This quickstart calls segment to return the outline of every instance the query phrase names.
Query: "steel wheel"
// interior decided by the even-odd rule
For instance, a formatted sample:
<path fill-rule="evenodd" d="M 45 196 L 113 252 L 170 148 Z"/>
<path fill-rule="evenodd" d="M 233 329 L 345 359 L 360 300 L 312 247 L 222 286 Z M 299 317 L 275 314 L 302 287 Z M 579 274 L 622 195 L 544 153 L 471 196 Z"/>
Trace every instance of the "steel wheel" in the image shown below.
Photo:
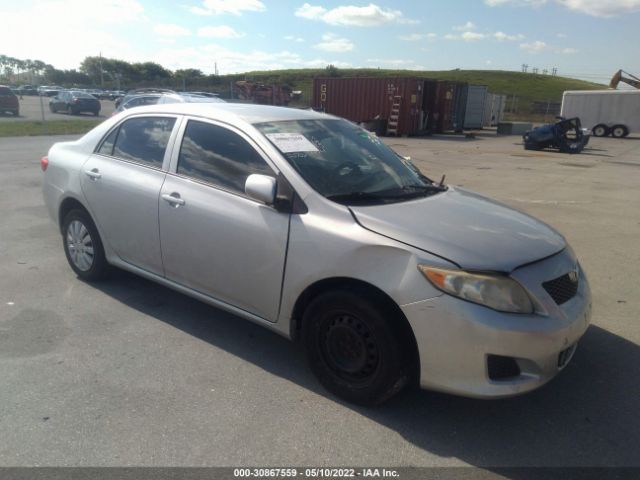
<path fill-rule="evenodd" d="M 78 220 L 74 220 L 68 225 L 66 238 L 69 255 L 74 265 L 81 271 L 88 271 L 93 264 L 94 258 L 94 254 L 93 241 L 89 232 L 85 225 Z"/>
<path fill-rule="evenodd" d="M 342 398 L 361 405 L 373 405 L 382 403 L 400 391 L 408 382 L 411 377 L 412 368 L 409 362 L 411 345 L 405 342 L 405 337 L 399 330 L 399 320 L 390 304 L 367 292 L 344 291 L 335 290 L 320 294 L 306 307 L 302 321 L 302 334 L 310 367 L 325 388 Z"/>
<path fill-rule="evenodd" d="M 335 316 L 324 324 L 324 335 L 321 340 L 320 347 L 328 366 L 341 378 L 353 382 L 366 382 L 376 373 L 379 363 L 380 352 L 375 339 L 370 330 L 364 322 L 348 313 Z"/>

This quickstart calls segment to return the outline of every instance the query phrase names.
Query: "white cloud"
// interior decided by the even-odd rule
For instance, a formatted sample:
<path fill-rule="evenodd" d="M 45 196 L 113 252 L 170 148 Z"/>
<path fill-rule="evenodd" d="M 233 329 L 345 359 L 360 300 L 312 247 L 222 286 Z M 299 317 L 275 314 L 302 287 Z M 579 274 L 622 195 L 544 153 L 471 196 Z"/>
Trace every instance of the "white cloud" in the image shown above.
<path fill-rule="evenodd" d="M 443 37 L 448 40 L 461 40 L 469 42 L 481 40 L 486 38 L 485 34 L 469 31 L 458 34 L 447 34 Z"/>
<path fill-rule="evenodd" d="M 554 0 L 556 3 L 576 12 L 598 17 L 611 17 L 640 11 L 640 0 Z M 485 0 L 485 4 L 489 6 L 494 7 L 509 5 L 514 6 L 524 6 L 539 7 L 548 3 L 548 0 Z"/>
<path fill-rule="evenodd" d="M 567 8 L 575 11 L 585 13 L 593 16 L 610 17 L 640 11 L 640 0 L 555 0 L 559 3 L 563 5 Z"/>
<path fill-rule="evenodd" d="M 567 34 L 563 33 L 558 33 L 555 35 L 559 38 L 567 38 Z"/>
<path fill-rule="evenodd" d="M 535 41 L 531 43 L 523 43 L 519 45 L 521 49 L 525 50 L 528 52 L 533 54 L 538 53 L 546 49 L 547 48 L 547 44 L 545 42 L 541 41 Z"/>
<path fill-rule="evenodd" d="M 350 63 L 334 59 L 317 58 L 308 60 L 295 53 L 286 50 L 273 52 L 261 50 L 254 50 L 246 52 L 242 52 L 226 48 L 216 44 L 208 44 L 203 46 L 182 48 L 167 48 L 156 53 L 156 61 L 171 69 L 196 68 L 206 72 L 212 72 L 214 63 L 216 63 L 221 74 L 246 72 L 256 70 L 268 70 L 292 68 L 321 68 L 331 64 L 341 68 L 352 67 Z"/>
<path fill-rule="evenodd" d="M 240 15 L 244 12 L 261 12 L 267 10 L 263 2 L 259 0 L 202 0 L 202 6 L 194 6 L 189 9 L 192 13 L 199 15 L 216 15 L 227 14 Z"/>
<path fill-rule="evenodd" d="M 314 48 L 325 51 L 332 52 L 344 52 L 353 50 L 354 46 L 352 42 L 349 40 L 332 33 L 327 33 L 322 36 L 322 40 L 320 43 L 316 44 Z"/>
<path fill-rule="evenodd" d="M 463 33 L 462 32 L 461 38 L 466 41 L 474 41 L 481 40 L 485 38 L 485 35 L 480 33 L 468 31 Z"/>
<path fill-rule="evenodd" d="M 496 40 L 501 41 L 512 41 L 521 40 L 525 38 L 526 37 L 522 34 L 510 35 L 500 31 L 496 31 L 493 35 Z"/>
<path fill-rule="evenodd" d="M 186 28 L 176 24 L 156 24 L 153 29 L 155 33 L 163 37 L 175 37 L 188 36 L 191 34 L 190 30 Z"/>
<path fill-rule="evenodd" d="M 304 38 L 300 37 L 297 37 L 293 35 L 288 35 L 283 37 L 285 40 L 292 41 L 296 42 L 301 43 L 305 42 Z"/>
<path fill-rule="evenodd" d="M 380 67 L 400 68 L 408 70 L 425 70 L 424 66 L 416 64 L 414 60 L 398 59 L 371 58 L 366 60 L 367 63 L 375 64 L 374 65 Z"/>
<path fill-rule="evenodd" d="M 409 41 L 418 41 L 426 39 L 433 39 L 437 38 L 437 34 L 435 33 L 414 33 L 406 35 L 401 35 L 398 37 L 400 40 Z"/>
<path fill-rule="evenodd" d="M 507 5 L 518 6 L 527 6 L 538 7 L 547 3 L 547 0 L 485 0 L 485 4 L 492 7 Z"/>
<path fill-rule="evenodd" d="M 316 19 L 320 19 L 328 10 L 321 6 L 315 6 L 305 3 L 295 11 L 295 15 L 303 18 L 315 20 Z"/>
<path fill-rule="evenodd" d="M 568 47 L 569 48 L 564 48 L 557 51 L 557 53 L 566 54 L 574 54 L 578 53 L 578 50 L 574 48 Z"/>
<path fill-rule="evenodd" d="M 461 25 L 452 27 L 453 30 L 460 31 L 464 31 L 473 30 L 477 27 L 476 26 L 473 22 L 469 21 L 468 21 L 463 25 Z"/>
<path fill-rule="evenodd" d="M 312 20 L 322 21 L 330 25 L 343 26 L 357 26 L 366 27 L 377 26 L 390 23 L 416 23 L 415 21 L 404 18 L 402 13 L 398 10 L 386 9 L 380 7 L 372 3 L 366 6 L 361 7 L 350 5 L 341 6 L 331 9 L 327 9 L 321 6 L 313 5 L 305 3 L 294 12 L 296 16 Z"/>
<path fill-rule="evenodd" d="M 223 25 L 218 26 L 210 26 L 202 27 L 198 29 L 197 33 L 199 37 L 212 38 L 226 38 L 230 39 L 243 37 L 244 34 L 236 31 L 236 30 L 229 26 Z"/>
<path fill-rule="evenodd" d="M 3 54 L 18 58 L 39 59 L 60 68 L 78 68 L 80 62 L 87 56 L 101 55 L 131 60 L 132 49 L 123 39 L 122 32 L 128 30 L 135 21 L 136 28 L 150 29 L 142 4 L 136 0 L 96 0 L 91 2 L 91 8 L 87 8 L 87 0 L 55 0 L 30 4 L 16 3 L 11 9 L 3 4 L 0 8 L 0 17 L 2 21 L 0 32 L 0 43 Z M 64 25 L 64 28 L 56 29 L 55 35 L 47 35 L 43 41 L 43 32 L 50 32 L 53 25 Z"/>

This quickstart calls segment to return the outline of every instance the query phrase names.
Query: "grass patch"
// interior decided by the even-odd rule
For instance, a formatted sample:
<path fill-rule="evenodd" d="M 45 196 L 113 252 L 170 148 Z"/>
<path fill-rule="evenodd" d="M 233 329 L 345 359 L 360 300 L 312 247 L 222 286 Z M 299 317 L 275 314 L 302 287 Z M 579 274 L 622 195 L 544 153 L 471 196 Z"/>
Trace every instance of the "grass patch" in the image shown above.
<path fill-rule="evenodd" d="M 54 120 L 45 122 L 31 121 L 4 121 L 0 122 L 0 137 L 34 136 L 47 135 L 83 134 L 92 129 L 104 120 Z"/>

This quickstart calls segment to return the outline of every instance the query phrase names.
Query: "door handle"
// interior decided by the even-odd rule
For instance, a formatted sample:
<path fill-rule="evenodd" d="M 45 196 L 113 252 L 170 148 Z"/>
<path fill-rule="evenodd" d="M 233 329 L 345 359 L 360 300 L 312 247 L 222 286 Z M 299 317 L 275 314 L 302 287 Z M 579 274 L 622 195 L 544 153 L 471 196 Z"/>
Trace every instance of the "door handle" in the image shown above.
<path fill-rule="evenodd" d="M 162 194 L 161 197 L 166 201 L 176 208 L 185 204 L 185 200 L 181 199 L 179 193 L 175 192 L 171 193 L 173 194 Z"/>
<path fill-rule="evenodd" d="M 98 169 L 96 168 L 95 168 L 91 170 L 85 170 L 85 174 L 93 180 L 95 180 L 100 179 L 102 175 L 100 174 Z"/>

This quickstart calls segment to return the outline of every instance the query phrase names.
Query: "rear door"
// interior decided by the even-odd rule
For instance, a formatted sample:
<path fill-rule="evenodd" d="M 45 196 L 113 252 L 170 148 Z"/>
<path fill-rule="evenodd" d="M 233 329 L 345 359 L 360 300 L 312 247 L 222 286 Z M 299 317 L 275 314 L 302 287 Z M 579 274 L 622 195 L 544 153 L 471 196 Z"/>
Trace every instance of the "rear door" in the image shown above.
<path fill-rule="evenodd" d="M 289 215 L 247 197 L 244 192 L 245 179 L 252 173 L 277 176 L 266 157 L 246 135 L 225 125 L 191 119 L 187 121 L 181 142 L 176 144 L 173 165 L 162 188 L 159 209 L 160 233 L 165 274 L 169 279 L 271 321 L 277 319 L 289 228 Z"/>
<path fill-rule="evenodd" d="M 107 135 L 97 150 L 84 165 L 81 176 L 82 189 L 92 214 L 107 242 L 122 260 L 155 274 L 163 275 L 158 226 L 158 200 L 161 187 L 166 175 L 164 165 L 168 166 L 168 150 L 177 120 L 175 116 L 135 116 L 125 121 Z"/>

